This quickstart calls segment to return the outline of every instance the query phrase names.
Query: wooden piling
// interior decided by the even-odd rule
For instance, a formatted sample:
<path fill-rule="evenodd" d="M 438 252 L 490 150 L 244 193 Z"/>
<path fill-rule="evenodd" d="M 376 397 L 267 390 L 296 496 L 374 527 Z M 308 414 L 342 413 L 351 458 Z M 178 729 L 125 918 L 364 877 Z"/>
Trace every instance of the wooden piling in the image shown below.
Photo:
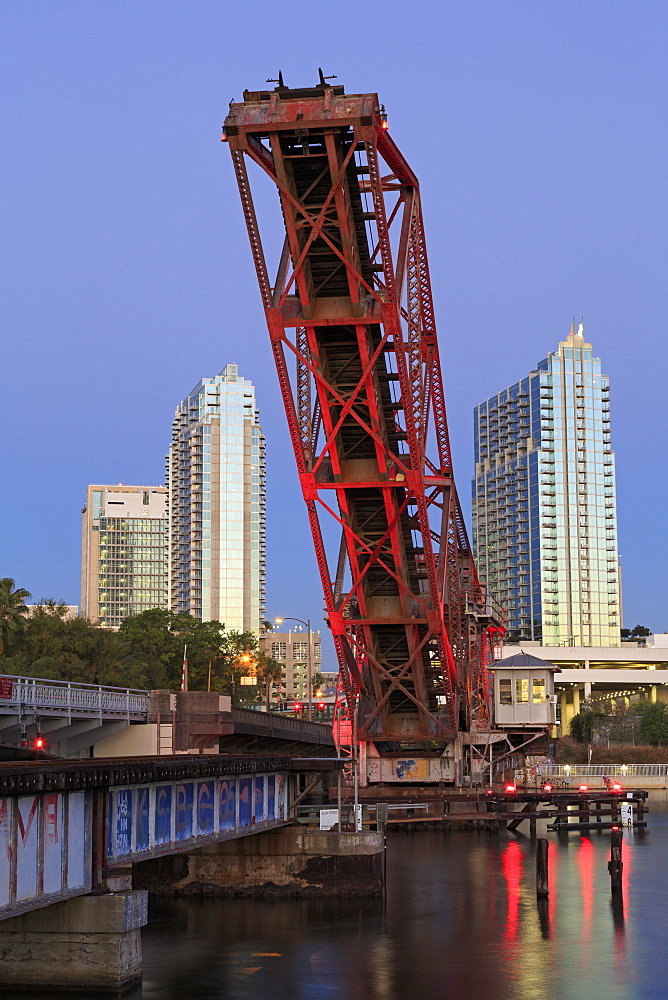
<path fill-rule="evenodd" d="M 548 877 L 548 855 L 549 843 L 547 839 L 543 838 L 538 838 L 536 842 L 536 891 L 539 898 L 548 896 L 549 892 Z"/>
<path fill-rule="evenodd" d="M 611 849 L 610 860 L 608 864 L 608 870 L 610 874 L 611 884 L 611 892 L 618 893 L 622 891 L 622 873 L 623 869 L 622 852 L 623 837 L 621 829 L 617 828 L 613 828 L 611 832 Z"/>

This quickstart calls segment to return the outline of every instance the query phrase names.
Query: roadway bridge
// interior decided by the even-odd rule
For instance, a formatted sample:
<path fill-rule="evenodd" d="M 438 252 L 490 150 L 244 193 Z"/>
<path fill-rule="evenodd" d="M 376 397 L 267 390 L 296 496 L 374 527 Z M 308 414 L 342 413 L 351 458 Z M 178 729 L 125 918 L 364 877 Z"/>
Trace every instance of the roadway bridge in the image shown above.
<path fill-rule="evenodd" d="M 246 708 L 233 707 L 229 696 L 206 692 L 151 691 L 19 676 L 0 675 L 0 744 L 34 746 L 39 734 L 44 740 L 44 748 L 54 755 L 71 758 L 92 755 L 102 757 L 161 755 L 190 752 L 256 753 L 337 756 L 330 725 Z"/>
<path fill-rule="evenodd" d="M 0 743 L 19 745 L 22 739 L 33 745 L 40 732 L 51 751 L 62 756 L 72 757 L 89 752 L 91 746 L 108 736 L 122 731 L 132 724 L 148 722 L 150 691 L 21 676 L 0 675 Z"/>

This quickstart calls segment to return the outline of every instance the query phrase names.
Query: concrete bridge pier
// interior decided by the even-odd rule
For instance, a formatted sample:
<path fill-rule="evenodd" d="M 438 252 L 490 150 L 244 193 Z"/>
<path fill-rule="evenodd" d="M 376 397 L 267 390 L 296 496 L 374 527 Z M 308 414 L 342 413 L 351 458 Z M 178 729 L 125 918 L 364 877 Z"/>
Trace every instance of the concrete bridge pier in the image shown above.
<path fill-rule="evenodd" d="M 260 833 L 256 836 L 217 843 L 186 853 L 149 860 L 134 866 L 133 883 L 154 893 L 268 897 L 285 896 L 374 896 L 383 894 L 384 834 L 373 831 L 346 833 L 309 831 L 297 825 Z"/>
<path fill-rule="evenodd" d="M 105 992 L 118 995 L 136 987 L 142 979 L 141 927 L 147 923 L 147 892 L 138 889 L 102 895 L 83 896 L 60 902 L 0 922 L 0 986 L 43 992 Z"/>

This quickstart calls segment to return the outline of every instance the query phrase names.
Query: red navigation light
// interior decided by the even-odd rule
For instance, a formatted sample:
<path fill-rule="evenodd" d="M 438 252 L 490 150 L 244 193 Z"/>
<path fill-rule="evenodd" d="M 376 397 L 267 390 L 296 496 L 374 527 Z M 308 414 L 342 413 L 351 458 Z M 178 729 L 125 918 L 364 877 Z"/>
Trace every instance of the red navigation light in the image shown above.
<path fill-rule="evenodd" d="M 324 711 L 326 707 L 325 703 L 319 703 L 318 706 L 317 706 L 320 711 Z"/>
<path fill-rule="evenodd" d="M 619 826 L 612 826 L 611 830 L 614 832 L 619 830 Z"/>
<path fill-rule="evenodd" d="M 587 792 L 588 790 L 588 786 L 585 784 L 581 784 L 579 787 L 579 791 L 582 792 Z"/>
<path fill-rule="evenodd" d="M 45 743 L 44 738 L 41 732 L 38 732 L 34 742 L 35 749 L 43 749 Z"/>
<path fill-rule="evenodd" d="M 516 786 L 511 783 L 507 783 L 505 787 L 505 791 L 508 793 L 515 793 L 516 791 Z"/>
<path fill-rule="evenodd" d="M 381 122 L 381 124 L 382 128 L 386 130 L 389 128 L 389 124 L 388 124 L 387 120 L 385 120 Z"/>
<path fill-rule="evenodd" d="M 547 792 L 551 792 L 553 787 L 549 782 L 545 782 L 543 786 L 543 791 Z"/>
<path fill-rule="evenodd" d="M 618 783 L 614 783 L 612 786 L 612 790 L 616 792 L 620 791 L 622 790 L 622 786 Z"/>
<path fill-rule="evenodd" d="M 493 789 L 488 789 L 487 791 L 487 795 L 492 795 L 493 793 Z"/>
<path fill-rule="evenodd" d="M 302 709 L 302 707 L 300 703 L 295 703 L 293 706 L 293 710 L 296 712 L 300 712 Z"/>

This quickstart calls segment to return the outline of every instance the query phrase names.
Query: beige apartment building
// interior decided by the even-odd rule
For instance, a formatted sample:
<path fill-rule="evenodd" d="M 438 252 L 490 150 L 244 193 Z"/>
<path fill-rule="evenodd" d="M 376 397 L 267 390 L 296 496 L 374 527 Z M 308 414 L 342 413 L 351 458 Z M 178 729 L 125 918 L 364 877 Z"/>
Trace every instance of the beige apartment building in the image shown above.
<path fill-rule="evenodd" d="M 167 489 L 163 486 L 134 486 L 119 484 L 115 485 L 89 485 L 82 514 L 81 615 L 100 625 L 117 628 L 123 619 L 154 607 L 166 608 L 168 604 L 167 548 L 168 544 Z"/>
<path fill-rule="evenodd" d="M 298 631 L 291 630 L 283 632 L 273 631 L 263 634 L 260 638 L 260 649 L 283 666 L 282 695 L 287 698 L 307 699 L 308 695 L 309 651 L 309 636 L 310 634 L 311 651 L 310 664 L 312 677 L 321 672 L 321 640 L 320 633 L 312 630 L 309 634 L 305 629 Z"/>

